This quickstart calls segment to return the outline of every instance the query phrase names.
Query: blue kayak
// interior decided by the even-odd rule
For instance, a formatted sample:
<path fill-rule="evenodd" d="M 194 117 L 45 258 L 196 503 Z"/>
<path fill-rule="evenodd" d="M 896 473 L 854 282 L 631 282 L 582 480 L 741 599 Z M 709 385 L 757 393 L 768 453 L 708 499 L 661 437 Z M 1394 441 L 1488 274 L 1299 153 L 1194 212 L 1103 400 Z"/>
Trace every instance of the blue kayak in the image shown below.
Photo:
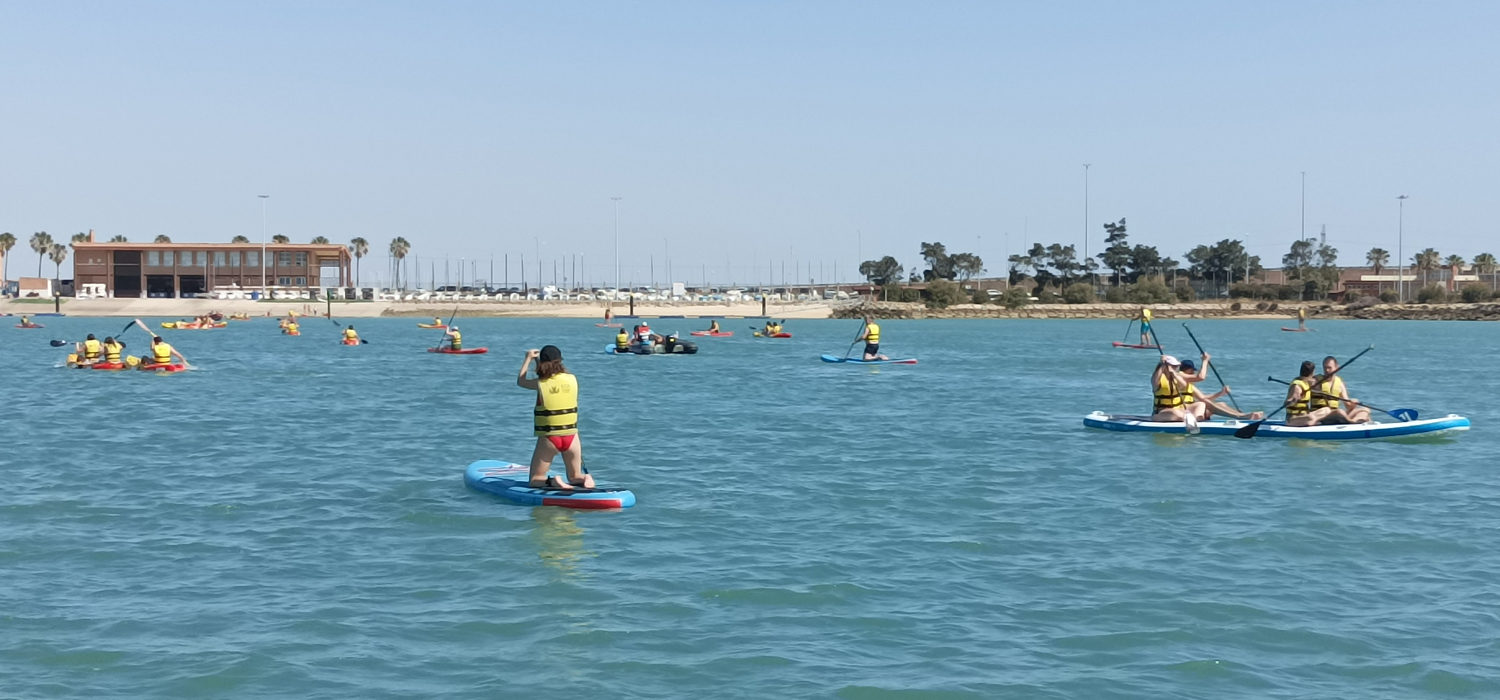
<path fill-rule="evenodd" d="M 916 358 L 880 360 L 865 360 L 861 358 L 849 358 L 839 357 L 825 354 L 820 356 L 823 362 L 830 363 L 868 365 L 899 364 L 917 364 Z"/>
<path fill-rule="evenodd" d="M 1322 425 L 1303 427 L 1287 427 L 1283 421 L 1269 421 L 1262 424 L 1257 433 L 1257 437 L 1284 438 L 1314 440 L 1384 440 L 1434 437 L 1469 430 L 1470 422 L 1467 418 L 1451 414 L 1444 417 L 1401 422 L 1372 422 L 1361 424 Z M 1115 415 L 1096 412 L 1084 417 L 1085 427 L 1113 431 L 1176 434 L 1186 434 L 1185 423 L 1151 421 L 1149 416 Z M 1227 420 L 1198 422 L 1200 435 L 1230 435 L 1254 421 Z"/>
<path fill-rule="evenodd" d="M 497 496 L 518 505 L 541 506 L 554 506 L 578 509 L 621 509 L 633 506 L 636 500 L 631 490 L 615 488 L 573 489 L 539 488 L 529 486 L 529 470 L 528 466 L 495 460 L 481 460 L 470 464 L 465 471 L 465 483 L 470 488 Z"/>

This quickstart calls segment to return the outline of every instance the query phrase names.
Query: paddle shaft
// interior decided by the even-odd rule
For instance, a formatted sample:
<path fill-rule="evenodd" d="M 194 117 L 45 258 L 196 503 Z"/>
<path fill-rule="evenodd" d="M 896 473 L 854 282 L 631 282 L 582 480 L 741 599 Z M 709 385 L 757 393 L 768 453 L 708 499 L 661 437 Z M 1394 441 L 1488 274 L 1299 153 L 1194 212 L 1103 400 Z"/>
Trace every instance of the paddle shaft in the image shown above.
<path fill-rule="evenodd" d="M 1290 406 L 1292 402 L 1286 402 L 1264 418 L 1236 431 L 1234 436 L 1244 439 L 1253 438 L 1261 425 Z M 1374 348 L 1373 344 L 1349 360 L 1341 364 L 1339 368 L 1324 377 L 1325 381 L 1330 378 Z"/>
<path fill-rule="evenodd" d="M 456 316 L 459 310 L 459 306 L 455 306 L 455 309 L 446 325 L 445 323 L 444 335 L 439 344 L 438 348 L 441 349 L 444 345 L 444 343 L 449 343 L 449 337 L 446 332 L 451 329 L 452 323 Z"/>
<path fill-rule="evenodd" d="M 1182 323 L 1183 326 L 1198 349 L 1201 355 L 1206 353 L 1201 344 L 1186 323 Z M 1227 387 L 1218 371 L 1217 366 L 1209 362 L 1209 366 L 1215 377 L 1219 382 L 1222 387 Z M 1236 410 L 1241 410 L 1236 401 L 1232 393 L 1230 393 L 1229 397 Z"/>
<path fill-rule="evenodd" d="M 137 318 L 132 322 L 139 326 L 154 338 L 159 337 L 152 331 L 141 321 Z M 184 356 L 183 357 L 179 351 L 178 355 L 182 358 L 184 366 L 191 366 Z"/>
<path fill-rule="evenodd" d="M 1357 405 L 1379 411 L 1388 415 L 1396 416 L 1391 410 L 1384 409 L 1358 400 Z M 1314 389 L 1313 394 L 1325 398 L 1331 398 L 1343 401 L 1343 397 L 1315 390 Z M 1290 386 L 1291 382 L 1274 377 L 1267 376 L 1267 380 L 1273 382 Z M 1350 399 L 1351 403 L 1354 400 Z"/>

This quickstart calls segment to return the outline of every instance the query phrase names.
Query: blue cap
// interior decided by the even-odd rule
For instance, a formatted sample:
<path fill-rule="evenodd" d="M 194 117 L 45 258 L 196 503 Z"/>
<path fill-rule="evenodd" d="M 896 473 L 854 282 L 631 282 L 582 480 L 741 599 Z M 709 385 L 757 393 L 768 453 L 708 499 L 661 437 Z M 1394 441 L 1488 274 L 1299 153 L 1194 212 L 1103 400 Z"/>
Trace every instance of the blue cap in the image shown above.
<path fill-rule="evenodd" d="M 1196 368 L 1193 360 L 1183 360 L 1181 363 L 1181 369 L 1188 371 L 1195 371 Z"/>

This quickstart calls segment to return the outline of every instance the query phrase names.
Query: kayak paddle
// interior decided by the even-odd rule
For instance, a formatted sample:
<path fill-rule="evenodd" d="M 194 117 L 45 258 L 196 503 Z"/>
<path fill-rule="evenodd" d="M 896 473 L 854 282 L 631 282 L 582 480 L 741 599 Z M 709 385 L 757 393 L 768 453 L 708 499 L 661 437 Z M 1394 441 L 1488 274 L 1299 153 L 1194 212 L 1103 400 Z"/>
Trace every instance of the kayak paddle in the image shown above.
<path fill-rule="evenodd" d="M 1403 422 L 1410 422 L 1419 419 L 1419 413 L 1416 409 L 1398 408 L 1389 410 L 1377 407 L 1360 401 L 1358 405 L 1384 413 Z M 1323 397 L 1344 400 L 1340 397 L 1314 390 L 1314 394 Z M 1289 386 L 1290 382 L 1274 377 L 1267 376 L 1267 380 Z"/>
<path fill-rule="evenodd" d="M 1186 323 L 1182 323 L 1183 326 L 1198 349 L 1201 355 L 1206 354 L 1201 344 Z M 1222 388 L 1227 386 L 1220 375 L 1216 366 L 1210 362 L 1209 366 Z M 1229 398 L 1237 411 L 1241 410 L 1236 401 L 1232 393 L 1230 393 Z"/>
<path fill-rule="evenodd" d="M 50 345 L 53 347 L 61 347 L 65 345 L 70 344 L 75 341 L 70 341 L 55 339 L 50 341 Z M 121 336 L 133 326 L 137 323 L 134 320 L 128 324 L 124 329 L 115 335 L 116 339 Z"/>
<path fill-rule="evenodd" d="M 1261 420 L 1249 424 L 1235 431 L 1234 436 L 1241 439 L 1250 439 L 1255 437 L 1261 425 L 1290 406 L 1291 402 L 1287 402 Z M 1342 363 L 1338 369 L 1324 377 L 1325 380 L 1348 366 L 1374 348 L 1373 344 L 1346 362 Z"/>

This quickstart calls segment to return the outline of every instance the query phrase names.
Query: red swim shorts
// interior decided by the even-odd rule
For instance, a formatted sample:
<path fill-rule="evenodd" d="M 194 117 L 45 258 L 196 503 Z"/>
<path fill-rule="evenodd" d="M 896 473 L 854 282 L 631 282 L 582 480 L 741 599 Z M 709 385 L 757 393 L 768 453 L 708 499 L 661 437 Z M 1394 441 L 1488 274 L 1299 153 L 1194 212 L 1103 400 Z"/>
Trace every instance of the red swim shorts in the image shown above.
<path fill-rule="evenodd" d="M 563 435 L 561 436 L 548 436 L 547 438 L 559 452 L 565 452 L 574 442 L 576 435 Z"/>

